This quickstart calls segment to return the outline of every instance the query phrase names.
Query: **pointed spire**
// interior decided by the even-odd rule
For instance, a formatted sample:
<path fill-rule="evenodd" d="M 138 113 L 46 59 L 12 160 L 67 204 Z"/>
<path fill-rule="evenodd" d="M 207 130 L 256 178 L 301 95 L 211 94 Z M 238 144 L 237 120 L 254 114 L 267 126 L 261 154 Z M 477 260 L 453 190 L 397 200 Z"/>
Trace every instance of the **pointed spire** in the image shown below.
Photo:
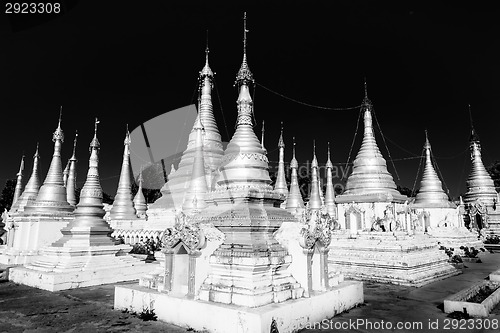
<path fill-rule="evenodd" d="M 311 166 L 312 170 L 311 189 L 309 200 L 309 208 L 312 209 L 320 209 L 322 205 L 321 201 L 319 184 L 318 175 L 318 164 L 315 152 L 315 139 L 313 142 L 313 158 Z"/>
<path fill-rule="evenodd" d="M 73 247 L 84 248 L 91 246 L 110 246 L 115 245 L 114 240 L 110 237 L 112 230 L 108 224 L 103 218 L 105 214 L 102 203 L 103 193 L 99 178 L 98 165 L 99 167 L 99 159 L 98 157 L 100 146 L 97 139 L 97 125 L 99 122 L 96 117 L 95 124 L 95 132 L 94 137 L 90 144 L 90 154 L 88 171 L 85 183 L 80 194 L 80 200 L 76 207 L 74 214 L 75 218 L 69 222 L 67 226 L 60 231 L 64 235 L 58 240 L 51 246 L 71 248 Z"/>
<path fill-rule="evenodd" d="M 170 177 L 170 176 L 174 174 L 176 171 L 174 164 L 172 163 L 170 172 L 169 173 L 169 179 Z"/>
<path fill-rule="evenodd" d="M 138 217 L 146 217 L 147 215 L 147 203 L 143 193 L 143 188 L 142 167 L 141 170 L 139 174 L 138 183 L 138 189 L 133 201 L 136 212 Z"/>
<path fill-rule="evenodd" d="M 68 160 L 66 166 L 63 171 L 63 180 L 65 188 L 67 186 L 67 182 L 69 174 L 69 170 L 71 162 L 68 158 Z"/>
<path fill-rule="evenodd" d="M 471 143 L 472 144 L 474 142 L 478 144 L 478 145 L 480 144 L 480 140 L 479 136 L 476 131 L 473 124 L 473 120 L 472 115 L 471 106 L 469 103 L 468 107 L 470 120 L 471 131 L 471 135 L 469 140 Z"/>
<path fill-rule="evenodd" d="M 128 130 L 128 124 L 124 141 L 124 151 L 120 176 L 116 195 L 114 199 L 113 206 L 110 212 L 110 217 L 112 220 L 137 219 L 136 211 L 133 204 L 133 200 L 131 190 L 130 158 L 130 134 Z"/>
<path fill-rule="evenodd" d="M 234 186 L 239 188 L 244 187 L 258 187 L 262 190 L 266 189 L 272 190 L 268 169 L 269 169 L 268 161 L 266 153 L 253 130 L 253 103 L 248 85 L 250 83 L 254 83 L 253 78 L 247 64 L 246 51 L 246 15 L 245 13 L 244 34 L 244 53 L 243 62 L 237 76 L 236 83 L 239 87 L 239 95 L 237 101 L 237 106 L 238 112 L 235 132 L 228 145 L 225 151 L 223 160 L 227 162 L 220 167 L 220 177 L 217 182 L 217 185 L 230 187 Z M 253 156 L 250 162 L 241 162 L 249 159 L 248 156 Z"/>
<path fill-rule="evenodd" d="M 203 138 L 203 151 L 207 169 L 210 169 L 210 174 L 220 166 L 220 162 L 224 152 L 221 138 L 213 112 L 212 95 L 212 91 L 215 81 L 213 72 L 209 68 L 208 62 L 209 58 L 208 39 L 205 54 L 205 66 L 200 72 L 199 78 L 198 115 L 205 130 Z M 190 133 L 187 147 L 177 165 L 178 171 L 172 166 L 165 185 L 161 188 L 162 197 L 149 206 L 150 211 L 157 209 L 181 209 L 191 176 L 194 160 L 197 131 L 193 128 Z"/>
<path fill-rule="evenodd" d="M 30 213 L 35 211 L 40 213 L 45 212 L 50 213 L 59 212 L 57 213 L 72 212 L 73 208 L 67 201 L 62 172 L 61 151 L 61 147 L 64 140 L 64 134 L 61 127 L 62 117 L 62 106 L 61 108 L 57 130 L 53 133 L 54 151 L 50 166 L 47 175 L 43 184 L 40 188 L 35 202 L 27 204 L 25 211 Z"/>
<path fill-rule="evenodd" d="M 469 176 L 466 182 L 467 191 L 463 198 L 465 203 L 471 203 L 478 200 L 487 206 L 493 207 L 497 199 L 497 194 L 493 180 L 487 171 L 482 161 L 481 150 L 481 146 L 479 136 L 473 126 L 472 119 L 471 115 L 471 130 L 470 145 L 472 166 Z M 470 111 L 470 105 L 469 107 L 469 113 Z"/>
<path fill-rule="evenodd" d="M 343 196 L 346 200 L 353 201 L 346 195 L 365 195 L 369 203 L 372 200 L 386 200 L 379 196 L 394 198 L 404 201 L 404 197 L 398 192 L 392 176 L 387 169 L 386 161 L 381 154 L 376 142 L 373 129 L 372 116 L 372 105 L 367 94 L 367 85 L 365 80 L 364 92 L 365 94 L 361 107 L 364 117 L 364 134 L 361 147 L 353 163 L 353 170 L 351 174 L 347 179 L 346 190 L 342 196 L 338 196 L 336 200 L 342 200 Z"/>
<path fill-rule="evenodd" d="M 11 206 L 12 207 L 19 198 L 21 196 L 23 189 L 23 185 L 22 183 L 23 179 L 24 163 L 24 159 L 25 157 L 23 153 L 20 165 L 19 171 L 16 175 L 17 177 L 15 189 L 13 199 Z"/>
<path fill-rule="evenodd" d="M 200 118 L 198 117 L 193 128 L 196 130 L 195 153 L 191 178 L 188 189 L 184 198 L 182 209 L 186 211 L 198 211 L 206 207 L 205 196 L 208 190 L 205 172 L 205 165 L 203 153 L 203 134 L 204 128 Z"/>
<path fill-rule="evenodd" d="M 261 140 L 261 146 L 264 151 L 267 152 L 267 151 L 264 144 L 265 130 L 265 122 L 263 119 L 262 123 Z"/>
<path fill-rule="evenodd" d="M 284 151 L 285 145 L 283 139 L 283 122 L 281 122 L 281 130 L 280 137 L 278 142 L 279 152 L 278 172 L 277 174 L 276 181 L 274 189 L 277 192 L 284 195 L 286 197 L 288 194 L 288 190 L 285 176 L 284 155 Z"/>
<path fill-rule="evenodd" d="M 244 34 L 243 41 L 243 60 L 240 68 L 236 77 L 235 85 L 241 86 L 242 85 L 247 85 L 251 83 L 254 83 L 254 80 L 253 75 L 249 68 L 247 61 L 247 32 L 250 30 L 247 30 L 246 23 L 246 11 L 244 14 L 244 25 L 243 30 Z"/>
<path fill-rule="evenodd" d="M 38 150 L 38 142 L 37 144 L 36 151 L 33 157 L 33 164 L 32 173 L 26 185 L 24 190 L 21 195 L 12 206 L 10 212 L 14 213 L 24 211 L 25 206 L 28 204 L 32 204 L 36 199 L 40 186 L 40 182 L 38 172 L 39 155 Z"/>
<path fill-rule="evenodd" d="M 76 168 L 77 161 L 76 156 L 76 147 L 78 135 L 78 131 L 75 131 L 75 136 L 74 141 L 73 152 L 71 157 L 69 160 L 69 168 L 67 180 L 66 184 L 67 200 L 73 207 L 77 204 L 76 193 L 76 179 L 77 175 Z"/>
<path fill-rule="evenodd" d="M 208 77 L 211 81 L 213 78 L 214 74 L 211 69 L 209 65 L 209 55 L 208 36 L 208 29 L 207 32 L 207 38 L 205 52 L 205 65 L 201 71 L 200 72 L 200 79 L 203 78 Z"/>
<path fill-rule="evenodd" d="M 333 165 L 330 158 L 330 142 L 328 142 L 327 160 L 326 165 L 326 187 L 325 200 L 325 204 L 327 211 L 331 217 L 335 217 L 336 213 L 335 200 L 335 196 L 332 173 Z"/>
<path fill-rule="evenodd" d="M 415 207 L 444 207 L 442 208 L 454 207 L 454 204 L 449 199 L 442 187 L 442 183 L 435 170 L 432 159 L 431 146 L 428 138 L 428 134 L 426 129 L 425 134 L 426 137 L 424 146 L 425 154 L 425 164 L 419 191 L 415 198 L 413 205 Z"/>
<path fill-rule="evenodd" d="M 287 198 L 286 205 L 286 209 L 292 211 L 299 209 L 304 209 L 304 204 L 303 199 L 301 194 L 298 182 L 298 173 L 297 175 L 298 163 L 295 154 L 295 137 L 293 137 L 293 144 L 292 159 L 290 164 L 291 172 L 291 177 L 290 190 Z"/>

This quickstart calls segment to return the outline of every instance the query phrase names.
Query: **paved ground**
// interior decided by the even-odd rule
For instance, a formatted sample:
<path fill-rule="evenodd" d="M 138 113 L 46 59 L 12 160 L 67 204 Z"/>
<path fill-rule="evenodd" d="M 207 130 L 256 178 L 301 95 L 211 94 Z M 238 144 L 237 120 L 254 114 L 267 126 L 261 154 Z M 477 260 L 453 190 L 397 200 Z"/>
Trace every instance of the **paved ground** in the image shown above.
<path fill-rule="evenodd" d="M 188 330 L 157 321 L 144 321 L 131 314 L 113 310 L 114 284 L 52 293 L 4 281 L 0 285 L 0 332 L 181 332 L 190 332 Z M 484 319 L 479 322 L 474 322 L 475 329 L 470 329 L 466 326 L 453 329 L 453 322 L 442 311 L 442 303 L 444 298 L 468 286 L 474 282 L 485 279 L 490 272 L 500 268 L 500 253 L 492 254 L 486 253 L 481 255 L 484 263 L 467 263 L 463 274 L 419 288 L 413 288 L 390 285 L 365 283 L 365 304 L 335 317 L 331 322 L 326 320 L 320 323 L 322 330 L 309 329 L 303 332 L 499 332 L 500 328 L 495 330 L 478 329 L 479 324 L 488 324 Z M 500 326 L 500 306 L 497 306 L 488 319 L 491 325 L 495 319 Z M 408 325 L 423 325 L 412 329 L 395 329 L 398 322 Z M 359 321 L 360 326 L 350 325 Z M 393 325 L 393 329 L 388 329 L 388 325 Z M 445 326 L 448 319 L 448 330 Z M 345 329 L 341 329 L 342 322 Z"/>

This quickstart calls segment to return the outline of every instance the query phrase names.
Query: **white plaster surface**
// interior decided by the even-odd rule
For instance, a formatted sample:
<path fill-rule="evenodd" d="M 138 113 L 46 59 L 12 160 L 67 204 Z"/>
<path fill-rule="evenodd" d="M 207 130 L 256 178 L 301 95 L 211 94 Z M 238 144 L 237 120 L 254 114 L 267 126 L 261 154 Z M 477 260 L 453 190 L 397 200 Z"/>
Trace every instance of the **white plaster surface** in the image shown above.
<path fill-rule="evenodd" d="M 349 309 L 364 301 L 362 282 L 343 282 L 329 291 L 321 293 L 316 293 L 309 298 L 302 298 L 255 308 L 241 307 L 197 300 L 190 300 L 185 298 L 158 292 L 154 290 L 138 286 L 115 286 L 115 309 L 120 310 L 128 309 L 130 311 L 141 312 L 145 309 L 153 309 L 158 319 L 184 327 L 218 333 L 254 333 L 269 332 L 272 320 L 276 320 L 277 326 L 280 333 L 293 332 L 305 327 L 307 323 L 317 322 Z"/>
<path fill-rule="evenodd" d="M 22 267 L 15 267 L 10 269 L 9 276 L 9 280 L 18 283 L 50 291 L 56 291 L 97 285 L 137 280 L 143 275 L 153 269 L 153 263 L 147 264 L 143 261 L 139 261 L 133 258 L 122 258 L 127 256 L 115 257 L 107 262 L 107 266 L 93 267 L 88 267 L 78 271 L 70 270 L 54 272 L 55 271 L 44 271 Z"/>

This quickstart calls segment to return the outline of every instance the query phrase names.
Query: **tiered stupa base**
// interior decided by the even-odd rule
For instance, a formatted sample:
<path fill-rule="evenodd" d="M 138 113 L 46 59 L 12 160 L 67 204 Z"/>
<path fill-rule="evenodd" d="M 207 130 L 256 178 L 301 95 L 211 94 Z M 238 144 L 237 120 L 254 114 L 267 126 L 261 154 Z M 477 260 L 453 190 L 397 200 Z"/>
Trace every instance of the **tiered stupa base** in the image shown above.
<path fill-rule="evenodd" d="M 356 282 L 343 282 L 329 291 L 311 295 L 309 298 L 301 298 L 280 303 L 251 308 L 190 299 L 170 295 L 140 286 L 116 286 L 115 291 L 115 299 L 114 308 L 118 310 L 128 309 L 130 311 L 141 312 L 145 309 L 152 309 L 159 319 L 183 327 L 220 333 L 254 333 L 269 332 L 274 319 L 280 333 L 296 332 L 310 324 L 319 322 L 363 303 L 362 283 Z"/>
<path fill-rule="evenodd" d="M 484 245 L 482 241 L 478 239 L 478 233 L 470 231 L 464 227 L 459 228 L 455 227 L 437 227 L 439 228 L 429 229 L 427 234 L 434 239 L 436 243 L 443 246 L 447 248 L 453 248 L 457 251 L 459 251 L 461 246 L 470 248 L 473 247 L 477 249 L 484 247 Z"/>
<path fill-rule="evenodd" d="M 22 265 L 32 262 L 40 253 L 40 249 L 49 245 L 56 241 L 62 236 L 61 231 L 73 218 L 72 213 L 66 213 L 62 216 L 40 215 L 22 216 L 14 217 L 14 222 L 17 226 L 15 230 L 10 232 L 14 232 L 14 236 L 13 246 L 6 248 L 0 256 L 0 264 L 11 265 Z"/>
<path fill-rule="evenodd" d="M 14 282 L 50 291 L 56 291 L 90 286 L 136 280 L 152 269 L 151 265 L 126 254 L 131 248 L 127 245 L 111 245 L 109 246 L 99 246 L 80 248 L 48 247 L 43 250 L 43 256 L 37 258 L 38 260 L 23 267 L 15 267 L 10 270 L 9 279 Z"/>
<path fill-rule="evenodd" d="M 329 265 L 330 271 L 340 271 L 348 278 L 359 280 L 379 282 L 419 287 L 431 282 L 459 274 L 459 270 L 455 269 L 448 261 L 448 257 L 444 252 L 439 250 L 436 241 L 427 235 L 408 236 L 405 232 L 361 232 L 352 239 L 348 231 L 338 231 L 333 234 L 329 255 Z"/>

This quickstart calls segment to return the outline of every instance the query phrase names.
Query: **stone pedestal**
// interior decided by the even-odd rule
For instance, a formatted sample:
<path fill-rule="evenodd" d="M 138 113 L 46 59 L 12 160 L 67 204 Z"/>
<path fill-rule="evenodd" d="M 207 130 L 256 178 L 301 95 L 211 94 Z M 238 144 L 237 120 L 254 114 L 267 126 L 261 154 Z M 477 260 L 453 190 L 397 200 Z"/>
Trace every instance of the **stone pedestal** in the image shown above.
<path fill-rule="evenodd" d="M 136 280 L 152 269 L 154 264 L 148 264 L 127 254 L 131 246 L 121 245 L 113 245 L 111 246 L 97 246 L 85 248 L 72 248 L 50 247 L 43 249 L 43 256 L 38 257 L 36 261 L 23 267 L 11 268 L 9 279 L 14 282 L 50 291 L 56 291 L 97 285 Z"/>
<path fill-rule="evenodd" d="M 114 309 L 119 310 L 125 310 L 141 312 L 145 309 L 153 310 L 159 319 L 182 327 L 220 333 L 261 333 L 270 331 L 272 321 L 274 320 L 280 333 L 295 332 L 309 325 L 331 317 L 364 302 L 361 282 L 350 281 L 341 283 L 329 291 L 312 295 L 308 298 L 301 298 L 277 304 L 271 304 L 255 308 L 244 307 L 197 300 L 192 300 L 185 297 L 177 297 L 139 286 L 115 286 L 115 296 Z"/>
<path fill-rule="evenodd" d="M 448 257 L 444 252 L 439 250 L 437 244 L 434 239 L 425 234 L 411 236 L 403 232 L 360 232 L 353 236 L 347 231 L 335 231 L 332 237 L 329 259 L 330 270 L 342 272 L 348 278 L 359 280 L 380 282 L 419 287 L 428 283 L 461 273 L 448 262 Z"/>
<path fill-rule="evenodd" d="M 62 237 L 61 231 L 73 218 L 72 213 L 65 214 L 61 213 L 57 215 L 21 215 L 13 217 L 13 222 L 15 226 L 15 231 L 12 246 L 7 247 L 0 256 L 0 264 L 13 265 L 22 265 L 31 262 L 36 256 L 40 254 L 40 249 L 49 245 Z"/>

